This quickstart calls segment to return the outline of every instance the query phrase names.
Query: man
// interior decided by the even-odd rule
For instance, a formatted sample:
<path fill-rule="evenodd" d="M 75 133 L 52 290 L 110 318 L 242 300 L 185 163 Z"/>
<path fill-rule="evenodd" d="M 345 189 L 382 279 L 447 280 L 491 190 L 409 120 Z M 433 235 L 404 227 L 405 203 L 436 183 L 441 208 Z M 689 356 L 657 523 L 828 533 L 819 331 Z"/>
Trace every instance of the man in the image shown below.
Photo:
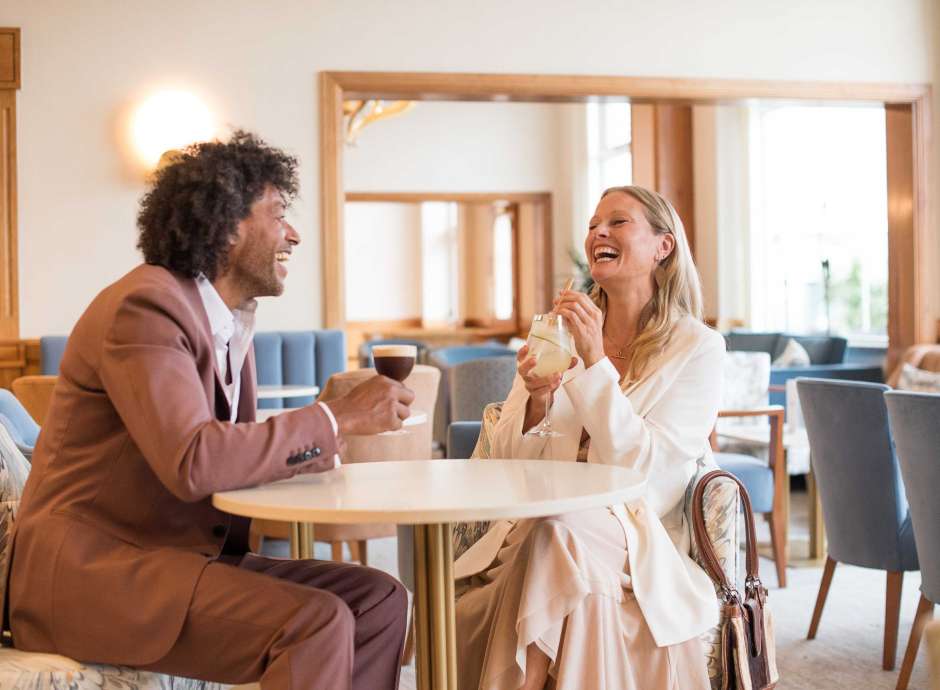
<path fill-rule="evenodd" d="M 300 237 L 284 218 L 285 205 L 296 192 L 296 160 L 241 131 L 230 142 L 193 145 L 158 172 L 138 214 L 139 244 L 146 261 L 96 296 L 71 333 L 49 413 L 35 453 L 16 524 L 10 586 L 10 622 L 15 645 L 20 649 L 59 653 L 85 661 L 120 664 L 229 683 L 260 681 L 263 688 L 389 690 L 397 687 L 407 599 L 399 582 L 381 572 L 350 564 L 269 559 L 247 553 L 247 522 L 212 508 L 212 493 L 332 469 L 342 434 L 369 434 L 400 427 L 414 394 L 393 380 L 377 376 L 327 406 L 319 403 L 255 424 L 256 381 L 251 344 L 256 296 L 282 294 L 287 262 Z"/>

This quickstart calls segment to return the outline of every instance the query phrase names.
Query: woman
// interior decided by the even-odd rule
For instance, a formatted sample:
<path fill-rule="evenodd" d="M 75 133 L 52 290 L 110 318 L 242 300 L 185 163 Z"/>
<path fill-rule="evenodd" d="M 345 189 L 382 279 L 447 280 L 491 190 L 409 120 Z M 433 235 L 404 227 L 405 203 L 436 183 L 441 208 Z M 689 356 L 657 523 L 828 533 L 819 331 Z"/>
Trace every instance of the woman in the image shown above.
<path fill-rule="evenodd" d="M 712 581 L 689 555 L 691 535 L 682 513 L 684 493 L 699 464 L 713 465 L 707 438 L 718 411 L 724 340 L 702 323 L 700 285 L 680 220 L 672 206 L 658 194 L 639 187 L 617 187 L 605 191 L 590 222 L 584 247 L 596 286 L 590 295 L 563 290 L 555 301 L 555 311 L 564 317 L 579 356 L 564 375 L 537 379 L 525 348 L 519 352 L 519 373 L 492 435 L 492 457 L 551 459 L 613 464 L 638 470 L 648 480 L 644 496 L 627 504 L 547 518 L 495 523 L 484 537 L 461 557 L 454 568 L 459 576 L 473 575 L 456 608 L 461 690 L 540 690 L 548 685 L 557 690 L 607 690 L 708 689 L 706 662 L 698 636 L 717 623 L 718 611 Z M 563 435 L 549 439 L 523 435 L 544 417 L 546 399 L 550 402 L 552 425 Z"/>

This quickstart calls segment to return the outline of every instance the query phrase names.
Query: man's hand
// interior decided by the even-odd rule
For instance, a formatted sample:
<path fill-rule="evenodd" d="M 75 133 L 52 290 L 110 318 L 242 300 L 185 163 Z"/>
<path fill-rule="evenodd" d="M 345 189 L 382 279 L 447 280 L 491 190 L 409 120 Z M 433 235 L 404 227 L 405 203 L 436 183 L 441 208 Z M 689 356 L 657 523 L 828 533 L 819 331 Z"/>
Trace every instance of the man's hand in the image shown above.
<path fill-rule="evenodd" d="M 384 376 L 378 375 L 367 380 L 353 389 L 343 397 L 326 402 L 335 417 L 340 434 L 368 435 L 401 428 L 403 420 L 411 414 L 409 408 L 415 397 L 413 392 L 400 383 Z"/>

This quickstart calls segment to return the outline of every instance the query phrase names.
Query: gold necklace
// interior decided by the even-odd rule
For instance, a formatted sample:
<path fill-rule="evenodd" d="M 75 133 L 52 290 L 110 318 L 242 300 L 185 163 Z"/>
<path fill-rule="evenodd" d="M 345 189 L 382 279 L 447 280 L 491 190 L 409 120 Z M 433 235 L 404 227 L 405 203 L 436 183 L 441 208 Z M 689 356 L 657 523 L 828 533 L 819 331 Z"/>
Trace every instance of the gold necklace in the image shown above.
<path fill-rule="evenodd" d="M 604 339 L 614 348 L 616 349 L 616 353 L 608 355 L 611 357 L 617 359 L 623 360 L 627 360 L 627 357 L 624 353 L 624 349 L 627 345 L 627 342 L 619 346 L 609 338 L 606 334 L 602 334 Z"/>

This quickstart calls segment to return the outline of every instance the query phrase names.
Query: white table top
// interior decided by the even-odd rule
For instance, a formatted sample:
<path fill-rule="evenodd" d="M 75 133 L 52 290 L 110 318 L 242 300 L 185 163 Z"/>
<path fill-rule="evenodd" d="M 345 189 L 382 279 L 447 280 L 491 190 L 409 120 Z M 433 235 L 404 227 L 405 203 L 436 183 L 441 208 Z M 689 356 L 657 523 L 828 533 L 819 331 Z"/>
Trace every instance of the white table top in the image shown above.
<path fill-rule="evenodd" d="M 314 396 L 318 395 L 320 391 L 319 387 L 314 385 L 259 385 L 257 391 L 257 399 L 285 398 Z"/>
<path fill-rule="evenodd" d="M 609 465 L 541 460 L 425 460 L 353 463 L 324 473 L 298 475 L 291 479 L 259 487 L 216 493 L 212 504 L 220 510 L 238 515 L 284 521 L 331 523 L 381 523 L 418 524 L 547 516 L 628 501 L 642 494 L 646 486 L 635 471 Z"/>

